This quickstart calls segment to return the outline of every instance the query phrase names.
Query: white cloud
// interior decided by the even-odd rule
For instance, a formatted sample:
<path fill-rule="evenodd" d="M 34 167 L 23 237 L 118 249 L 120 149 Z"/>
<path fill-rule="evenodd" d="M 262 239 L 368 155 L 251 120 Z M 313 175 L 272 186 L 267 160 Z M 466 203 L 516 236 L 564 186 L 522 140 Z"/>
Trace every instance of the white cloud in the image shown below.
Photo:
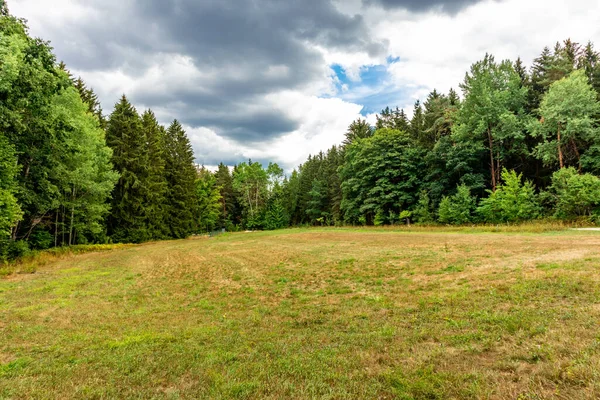
<path fill-rule="evenodd" d="M 346 102 L 340 99 L 334 98 L 326 99 L 294 92 L 284 92 L 268 96 L 268 101 L 276 108 L 291 117 L 303 121 L 297 130 L 259 146 L 237 142 L 224 138 L 211 129 L 186 127 L 189 136 L 195 151 L 198 163 L 206 165 L 206 160 L 211 160 L 216 157 L 223 160 L 245 160 L 249 159 L 276 162 L 289 172 L 305 161 L 308 154 L 316 154 L 342 142 L 348 125 L 354 120 L 360 117 L 359 113 L 362 106 Z"/>
<path fill-rule="evenodd" d="M 446 92 L 452 87 L 457 88 L 471 64 L 483 58 L 486 52 L 493 54 L 498 60 L 508 58 L 515 60 L 519 56 L 529 65 L 545 46 L 552 46 L 556 41 L 570 38 L 581 43 L 591 40 L 600 43 L 600 25 L 596 22 L 600 11 L 600 2 L 585 0 L 564 1 L 560 0 L 508 0 L 500 2 L 483 2 L 472 6 L 453 16 L 436 13 L 430 13 L 415 17 L 403 11 L 388 11 L 385 15 L 376 10 L 365 14 L 368 23 L 376 37 L 390 39 L 390 55 L 400 58 L 400 62 L 393 64 L 389 70 L 395 85 L 400 88 L 414 87 L 413 96 L 422 99 L 434 88 Z"/>

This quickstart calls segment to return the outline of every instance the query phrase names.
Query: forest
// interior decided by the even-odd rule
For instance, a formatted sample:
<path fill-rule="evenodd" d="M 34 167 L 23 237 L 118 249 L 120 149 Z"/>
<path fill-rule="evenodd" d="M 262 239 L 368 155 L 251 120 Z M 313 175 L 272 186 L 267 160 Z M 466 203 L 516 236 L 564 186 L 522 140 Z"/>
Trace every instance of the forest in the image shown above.
<path fill-rule="evenodd" d="M 179 121 L 163 127 L 151 110 L 137 111 L 124 94 L 109 114 L 105 114 L 95 93 L 81 78 L 72 76 L 65 64 L 57 60 L 49 43 L 30 35 L 25 21 L 11 15 L 3 2 L 0 11 L 0 261 L 12 260 L 34 250 L 88 243 L 138 243 L 155 240 L 175 239 L 213 230 L 271 230 L 294 226 L 429 224 L 462 225 L 480 223 L 494 224 L 515 223 L 542 218 L 600 223 L 600 56 L 591 42 L 583 45 L 567 39 L 543 50 L 528 69 L 521 60 L 497 60 L 489 53 L 470 67 L 458 89 L 443 93 L 433 90 L 423 103 L 416 101 L 411 118 L 397 106 L 380 111 L 375 126 L 360 118 L 349 125 L 344 142 L 311 156 L 290 174 L 274 163 L 265 164 L 250 160 L 231 166 L 220 164 L 215 172 L 195 164 L 191 143 Z"/>

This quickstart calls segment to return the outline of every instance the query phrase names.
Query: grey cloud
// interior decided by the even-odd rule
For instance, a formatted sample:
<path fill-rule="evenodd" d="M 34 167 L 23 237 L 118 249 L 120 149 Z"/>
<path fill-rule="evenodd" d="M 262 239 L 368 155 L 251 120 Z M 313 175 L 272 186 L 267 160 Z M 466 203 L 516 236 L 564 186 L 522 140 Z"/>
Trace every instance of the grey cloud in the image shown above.
<path fill-rule="evenodd" d="M 421 12 L 433 10 L 437 10 L 449 14 L 454 14 L 469 6 L 482 2 L 483 0 L 363 0 L 364 5 L 378 5 L 383 7 L 386 9 L 405 9 L 412 12 Z"/>
<path fill-rule="evenodd" d="M 169 108 L 185 125 L 210 127 L 222 135 L 238 141 L 267 141 L 296 129 L 299 124 L 275 109 L 264 99 L 264 95 L 284 90 L 299 90 L 323 79 L 326 66 L 322 54 L 314 49 L 314 45 L 342 51 L 365 52 L 372 56 L 386 54 L 387 44 L 371 40 L 365 23 L 360 15 L 350 16 L 343 14 L 328 0 L 248 0 L 85 0 L 85 5 L 94 9 L 93 17 L 70 22 L 52 31 L 50 37 L 60 58 L 71 68 L 85 75 L 86 71 L 120 70 L 130 76 L 140 77 L 156 63 L 156 54 L 189 56 L 199 71 L 224 71 L 213 78 L 197 78 L 184 84 L 164 80 L 168 90 L 140 85 L 128 96 L 136 103 L 152 108 Z M 284 74 L 266 74 L 270 67 L 285 68 Z"/>

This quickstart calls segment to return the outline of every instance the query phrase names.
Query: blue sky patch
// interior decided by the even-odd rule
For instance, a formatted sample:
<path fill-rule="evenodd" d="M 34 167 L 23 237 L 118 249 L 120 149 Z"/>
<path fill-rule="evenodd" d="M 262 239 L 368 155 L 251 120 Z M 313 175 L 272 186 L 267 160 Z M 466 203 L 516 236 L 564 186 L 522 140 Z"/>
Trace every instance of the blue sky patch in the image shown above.
<path fill-rule="evenodd" d="M 398 57 L 388 57 L 386 65 L 373 65 L 361 67 L 358 80 L 354 80 L 348 77 L 347 73 L 341 65 L 337 64 L 331 65 L 331 69 L 335 75 L 337 92 L 333 97 L 338 97 L 346 101 L 362 105 L 361 115 L 365 116 L 379 111 L 388 106 L 393 107 L 405 105 L 409 99 L 410 95 L 407 91 L 397 87 L 391 83 L 390 76 L 388 72 L 389 65 L 399 61 Z"/>

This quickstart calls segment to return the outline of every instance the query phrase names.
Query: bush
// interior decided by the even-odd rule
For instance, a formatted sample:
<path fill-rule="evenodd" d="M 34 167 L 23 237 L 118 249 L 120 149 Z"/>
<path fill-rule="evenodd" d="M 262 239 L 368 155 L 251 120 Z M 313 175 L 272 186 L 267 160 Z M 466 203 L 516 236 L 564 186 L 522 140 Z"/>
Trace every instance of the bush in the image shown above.
<path fill-rule="evenodd" d="M 552 177 L 552 184 L 549 188 L 545 196 L 550 201 L 553 206 L 555 217 L 561 219 L 574 219 L 578 217 L 586 216 L 592 218 L 599 212 L 600 200 L 600 178 L 590 174 L 579 174 L 573 167 L 561 169 L 555 172 Z"/>
<path fill-rule="evenodd" d="M 280 201 L 275 201 L 270 206 L 265 215 L 264 222 L 264 229 L 269 230 L 273 230 L 285 228 L 289 225 L 289 217 L 285 208 Z"/>
<path fill-rule="evenodd" d="M 498 187 L 495 192 L 488 190 L 489 197 L 481 200 L 477 212 L 485 222 L 495 223 L 524 221 L 538 218 L 541 214 L 541 209 L 537 194 L 536 196 L 534 185 L 529 181 L 522 182 L 522 174 L 518 174 L 514 171 L 507 171 L 505 168 L 502 174 L 503 184 Z"/>
<path fill-rule="evenodd" d="M 473 222 L 473 213 L 476 203 L 476 198 L 471 195 L 469 186 L 461 185 L 457 189 L 457 193 L 451 197 L 444 196 L 441 201 L 438 211 L 439 222 L 447 224 L 459 225 Z"/>
<path fill-rule="evenodd" d="M 431 211 L 431 204 L 430 199 L 426 191 L 421 191 L 418 202 L 412 214 L 414 219 L 417 223 L 425 224 L 433 222 L 434 218 L 433 219 L 433 214 Z"/>
<path fill-rule="evenodd" d="M 375 226 L 381 226 L 385 225 L 388 221 L 388 220 L 385 215 L 383 210 L 382 209 L 378 209 L 375 215 L 374 220 L 373 222 Z M 393 224 L 393 219 L 392 222 Z"/>
<path fill-rule="evenodd" d="M 32 249 L 41 250 L 49 249 L 54 244 L 54 239 L 52 235 L 46 230 L 36 230 L 30 235 L 29 243 Z"/>
<path fill-rule="evenodd" d="M 3 255 L 5 260 L 11 261 L 28 255 L 31 251 L 27 242 L 25 241 L 9 241 L 5 247 L 5 252 Z"/>

